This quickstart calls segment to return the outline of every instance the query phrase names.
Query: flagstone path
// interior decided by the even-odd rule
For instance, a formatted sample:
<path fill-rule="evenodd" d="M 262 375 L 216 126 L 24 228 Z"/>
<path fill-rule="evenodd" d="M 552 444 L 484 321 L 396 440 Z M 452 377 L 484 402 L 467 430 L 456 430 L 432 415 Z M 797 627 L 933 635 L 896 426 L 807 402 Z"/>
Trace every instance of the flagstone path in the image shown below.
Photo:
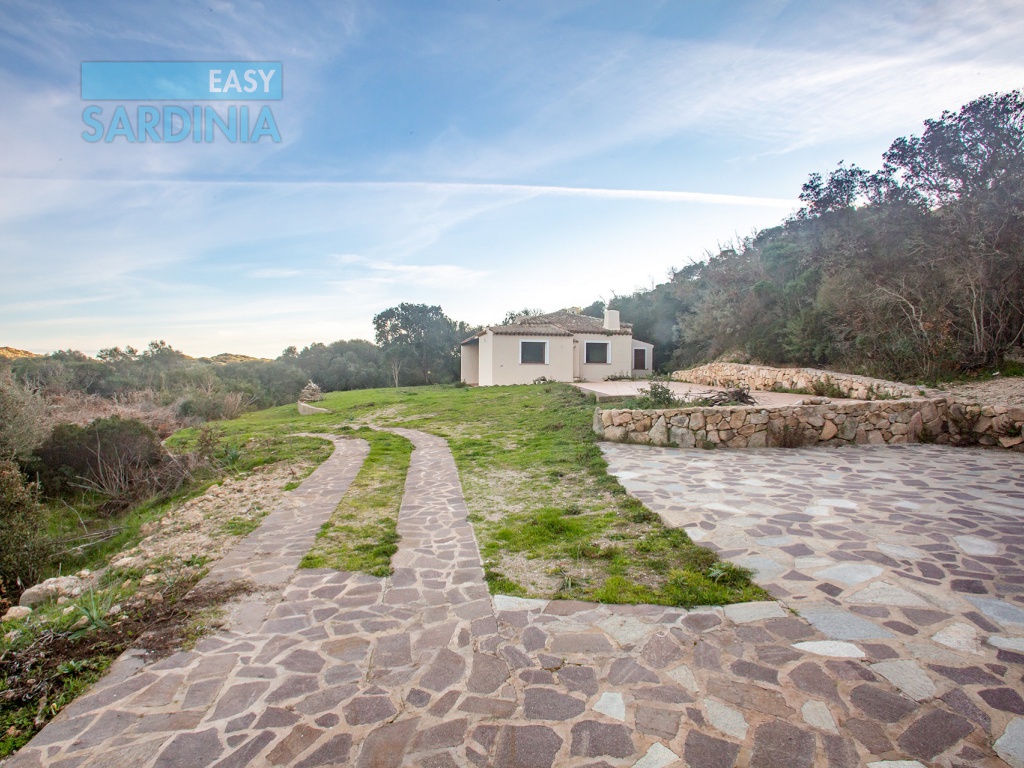
<path fill-rule="evenodd" d="M 937 765 L 1004 766 L 991 749 L 993 717 L 977 703 L 985 691 L 1008 708 L 1019 683 L 1019 654 L 1006 632 L 1002 658 L 986 655 L 955 673 L 970 690 L 958 698 L 925 689 L 933 677 L 888 638 L 838 639 L 828 621 L 808 622 L 774 601 L 689 611 L 655 606 L 604 606 L 584 603 L 489 596 L 454 462 L 442 438 L 396 429 L 415 444 L 399 521 L 401 542 L 390 580 L 326 570 L 295 570 L 299 558 L 357 470 L 366 447 L 343 439 L 332 456 L 207 578 L 224 579 L 245 575 L 261 584 L 259 596 L 234 608 L 228 627 L 186 651 L 152 664 L 129 651 L 102 682 L 71 705 L 4 767 L 90 768 L 200 766 L 387 766 L 606 767 L 610 766 L 718 768 L 753 766 L 786 768 Z M 651 451 L 609 455 L 621 474 L 657 478 L 645 492 L 667 511 L 679 490 L 657 488 L 679 481 L 670 459 Z M 1020 563 L 1014 531 L 998 536 L 1002 557 Z M 915 616 L 904 612 L 898 622 L 924 627 L 939 609 L 920 609 Z M 976 605 L 981 621 L 1006 620 L 993 603 Z M 985 597 L 1014 608 L 996 589 Z M 835 550 L 855 539 L 829 539 Z M 1009 727 L 1008 748 L 1021 746 Z"/>
<path fill-rule="evenodd" d="M 956 732 L 985 734 L 1012 766 L 1024 766 L 1024 520 L 1024 456 L 1014 453 L 920 445 L 761 451 L 682 451 L 606 444 L 603 448 L 612 471 L 628 489 L 670 524 L 683 527 L 693 539 L 718 551 L 721 557 L 756 570 L 756 581 L 832 641 L 853 643 L 866 654 L 865 669 L 892 682 L 903 696 L 897 712 L 910 712 L 914 701 L 938 703 L 949 740 Z M 860 697 L 852 716 L 884 716 L 878 704 Z"/>

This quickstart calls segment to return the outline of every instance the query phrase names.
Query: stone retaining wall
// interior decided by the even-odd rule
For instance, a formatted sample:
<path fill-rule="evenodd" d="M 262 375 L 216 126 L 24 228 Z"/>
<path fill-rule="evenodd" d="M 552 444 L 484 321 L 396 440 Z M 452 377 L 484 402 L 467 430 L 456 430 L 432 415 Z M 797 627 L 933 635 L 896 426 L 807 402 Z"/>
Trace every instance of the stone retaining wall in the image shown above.
<path fill-rule="evenodd" d="M 833 403 L 826 400 L 820 404 L 773 407 L 752 406 L 683 408 L 659 410 L 597 409 L 594 418 L 594 431 L 608 441 L 678 447 L 795 447 L 805 445 L 886 444 L 929 442 L 963 445 L 977 444 L 1024 451 L 1024 408 L 970 405 L 946 398 Z"/>
<path fill-rule="evenodd" d="M 853 399 L 872 400 L 882 397 L 904 398 L 921 396 L 919 390 L 904 384 L 866 377 L 807 368 L 778 368 L 766 366 L 731 363 L 713 363 L 683 371 L 677 371 L 672 374 L 672 380 L 713 386 L 730 387 L 745 387 L 751 390 L 769 391 L 777 387 L 787 389 L 801 389 L 813 392 L 815 383 L 822 385 L 834 385 L 844 392 L 845 396 Z"/>

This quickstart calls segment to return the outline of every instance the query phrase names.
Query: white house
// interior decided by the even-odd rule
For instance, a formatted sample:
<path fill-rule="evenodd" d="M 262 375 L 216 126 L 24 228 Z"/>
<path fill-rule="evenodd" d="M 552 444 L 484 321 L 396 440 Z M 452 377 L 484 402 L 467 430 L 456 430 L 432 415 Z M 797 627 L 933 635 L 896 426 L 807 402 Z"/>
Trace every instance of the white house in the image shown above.
<path fill-rule="evenodd" d="M 542 378 L 555 381 L 602 381 L 613 375 L 648 375 L 652 369 L 653 345 L 632 339 L 632 325 L 619 322 L 619 311 L 606 309 L 604 320 L 568 311 L 518 318 L 511 324 L 487 327 L 461 344 L 461 376 L 467 384 L 484 386 L 495 385 L 528 384 Z"/>

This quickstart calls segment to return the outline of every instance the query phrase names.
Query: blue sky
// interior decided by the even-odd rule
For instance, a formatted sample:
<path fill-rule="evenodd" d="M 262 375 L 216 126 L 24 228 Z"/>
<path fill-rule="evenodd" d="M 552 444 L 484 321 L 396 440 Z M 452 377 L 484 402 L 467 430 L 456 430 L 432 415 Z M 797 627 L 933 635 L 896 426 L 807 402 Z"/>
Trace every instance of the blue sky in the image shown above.
<path fill-rule="evenodd" d="M 1015 1 L 785 2 L 604 2 L 484 0 L 386 2 L 50 2 L 1 0 L 0 22 L 0 344 L 41 352 L 73 347 L 91 354 L 103 347 L 162 339 L 193 356 L 230 352 L 274 357 L 286 346 L 372 336 L 372 315 L 401 301 L 438 304 L 454 319 L 490 324 L 524 305 L 554 311 L 663 282 L 668 272 L 790 214 L 806 176 L 847 160 L 873 169 L 894 137 L 921 132 L 923 122 L 983 94 L 1024 87 L 1024 15 Z M 285 98 L 269 103 L 283 139 L 279 144 L 84 142 L 79 73 L 82 61 L 282 61 Z"/>

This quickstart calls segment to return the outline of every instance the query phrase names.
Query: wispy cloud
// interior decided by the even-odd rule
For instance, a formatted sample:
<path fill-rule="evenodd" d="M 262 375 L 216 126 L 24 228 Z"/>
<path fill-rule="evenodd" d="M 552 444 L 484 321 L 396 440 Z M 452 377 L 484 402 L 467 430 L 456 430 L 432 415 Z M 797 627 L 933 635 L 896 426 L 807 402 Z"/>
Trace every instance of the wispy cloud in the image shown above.
<path fill-rule="evenodd" d="M 294 269 L 267 268 L 265 269 L 257 269 L 250 274 L 251 277 L 257 279 L 279 279 L 297 277 L 302 276 L 307 273 L 302 270 Z"/>

